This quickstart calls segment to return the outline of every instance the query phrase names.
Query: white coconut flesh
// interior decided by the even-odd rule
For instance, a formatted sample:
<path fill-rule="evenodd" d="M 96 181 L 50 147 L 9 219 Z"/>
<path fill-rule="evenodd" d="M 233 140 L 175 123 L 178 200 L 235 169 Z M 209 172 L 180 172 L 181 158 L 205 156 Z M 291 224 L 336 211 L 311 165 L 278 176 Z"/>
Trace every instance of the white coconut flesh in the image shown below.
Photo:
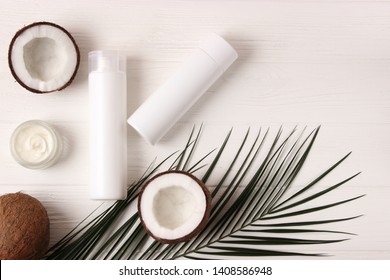
<path fill-rule="evenodd" d="M 68 34 L 61 29 L 51 25 L 45 24 L 36 24 L 24 30 L 14 41 L 10 58 L 14 72 L 21 82 L 29 88 L 42 92 L 47 92 L 54 91 L 61 88 L 71 80 L 78 65 L 78 55 L 74 43 L 71 39 Z"/>
<path fill-rule="evenodd" d="M 143 222 L 152 235 L 159 239 L 172 240 L 179 239 L 191 233 L 197 228 L 204 218 L 207 206 L 207 200 L 204 191 L 197 181 L 187 175 L 179 173 L 167 173 L 157 177 L 150 182 L 144 190 L 140 202 L 140 210 Z"/>

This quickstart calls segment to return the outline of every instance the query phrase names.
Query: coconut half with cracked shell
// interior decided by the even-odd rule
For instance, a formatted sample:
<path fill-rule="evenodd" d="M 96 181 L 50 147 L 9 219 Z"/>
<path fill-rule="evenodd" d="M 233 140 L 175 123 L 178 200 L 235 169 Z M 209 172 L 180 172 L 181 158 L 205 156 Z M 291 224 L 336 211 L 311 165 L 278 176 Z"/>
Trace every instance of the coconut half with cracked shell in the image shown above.
<path fill-rule="evenodd" d="M 138 210 L 141 221 L 147 232 L 155 239 L 163 243 L 177 243 L 187 241 L 196 236 L 205 226 L 209 218 L 211 206 L 211 196 L 209 191 L 205 185 L 197 178 L 189 173 L 181 171 L 169 171 L 158 174 L 145 183 L 140 192 L 138 203 Z"/>
<path fill-rule="evenodd" d="M 62 90 L 71 84 L 77 72 L 80 61 L 80 56 L 79 49 L 74 39 L 70 33 L 62 27 L 56 24 L 49 22 L 36 22 L 26 26 L 17 32 L 12 39 L 9 47 L 8 58 L 9 67 L 13 76 L 19 84 L 28 90 L 35 93 L 48 93 Z"/>

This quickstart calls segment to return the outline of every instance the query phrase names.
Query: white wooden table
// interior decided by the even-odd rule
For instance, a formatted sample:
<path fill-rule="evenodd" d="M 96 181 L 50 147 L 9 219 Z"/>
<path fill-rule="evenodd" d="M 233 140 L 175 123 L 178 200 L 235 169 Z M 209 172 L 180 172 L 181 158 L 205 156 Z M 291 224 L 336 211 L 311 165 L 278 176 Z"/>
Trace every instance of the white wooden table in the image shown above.
<path fill-rule="evenodd" d="M 183 146 L 193 125 L 204 124 L 204 131 L 197 155 L 202 155 L 220 144 L 229 129 L 234 127 L 231 146 L 238 145 L 249 125 L 254 130 L 269 127 L 274 133 L 282 124 L 287 131 L 296 125 L 300 128 L 322 126 L 319 137 L 309 158 L 295 184 L 299 186 L 313 178 L 348 152 L 354 151 L 346 162 L 330 175 L 328 182 L 336 182 L 362 170 L 360 175 L 332 195 L 341 198 L 365 193 L 367 196 L 338 210 L 341 214 L 365 214 L 362 218 L 335 225 L 335 229 L 357 233 L 350 241 L 321 247 L 321 251 L 329 253 L 336 259 L 390 259 L 390 66 L 390 1 L 334 1 L 330 0 L 304 1 L 156 1 L 106 1 L 0 0 L 0 194 L 22 191 L 38 198 L 47 208 L 51 221 L 51 244 L 58 240 L 101 203 L 88 199 L 88 109 L 87 52 L 96 49 L 118 49 L 128 54 L 128 111 L 129 115 L 172 74 L 208 32 L 217 32 L 233 45 L 239 54 L 239 59 L 225 74 L 155 147 L 148 145 L 129 126 L 128 135 L 129 182 L 136 180 L 155 157 L 162 159 L 168 154 Z M 44 95 L 31 94 L 16 83 L 8 68 L 7 55 L 9 42 L 19 28 L 36 21 L 51 21 L 62 26 L 72 33 L 81 50 L 81 62 L 78 74 L 72 85 L 62 92 Z M 41 119 L 52 123 L 60 130 L 66 141 L 65 157 L 56 165 L 46 170 L 28 170 L 18 165 L 11 157 L 8 144 L 11 133 L 18 124 L 29 119 Z"/>

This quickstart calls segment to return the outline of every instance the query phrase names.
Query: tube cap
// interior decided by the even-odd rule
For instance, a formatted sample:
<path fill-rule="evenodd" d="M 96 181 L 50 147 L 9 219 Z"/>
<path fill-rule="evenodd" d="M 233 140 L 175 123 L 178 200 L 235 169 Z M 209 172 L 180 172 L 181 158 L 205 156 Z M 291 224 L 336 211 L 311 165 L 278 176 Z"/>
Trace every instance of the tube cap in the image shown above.
<path fill-rule="evenodd" d="M 230 65 L 239 57 L 237 53 L 232 46 L 221 37 L 214 33 L 211 33 L 206 40 L 202 41 L 199 47 L 201 49 L 205 52 L 216 62 L 218 66 L 223 72 L 227 70 Z"/>

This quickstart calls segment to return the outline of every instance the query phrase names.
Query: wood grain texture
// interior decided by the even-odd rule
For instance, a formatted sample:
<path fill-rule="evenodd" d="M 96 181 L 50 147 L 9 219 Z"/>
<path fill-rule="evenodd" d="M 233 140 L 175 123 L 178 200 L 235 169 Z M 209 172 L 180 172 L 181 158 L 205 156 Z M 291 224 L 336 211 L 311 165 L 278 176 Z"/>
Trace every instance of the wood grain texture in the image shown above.
<path fill-rule="evenodd" d="M 306 165 L 296 182 L 297 187 L 308 181 L 347 153 L 353 151 L 349 159 L 323 183 L 334 182 L 360 171 L 360 175 L 334 195 L 340 197 L 364 193 L 368 195 L 343 211 L 364 214 L 363 218 L 339 225 L 334 228 L 358 233 L 347 242 L 322 247 L 336 259 L 390 259 L 390 177 L 389 173 L 390 146 L 390 1 L 334 1 L 330 0 L 302 1 L 128 1 L 124 0 L 66 1 L 0 0 L 0 193 L 23 191 L 34 195 L 47 207 L 52 223 L 52 243 L 58 240 L 101 203 L 88 199 L 88 109 L 87 54 L 92 49 L 119 49 L 128 55 L 128 116 L 175 71 L 208 32 L 215 32 L 224 36 L 237 50 L 240 58 L 207 92 L 156 146 L 149 146 L 129 126 L 128 133 L 129 182 L 136 180 L 155 157 L 161 158 L 183 146 L 193 125 L 204 124 L 204 131 L 197 155 L 201 156 L 220 144 L 229 129 L 234 126 L 231 147 L 237 146 L 248 127 L 253 130 L 252 138 L 258 128 L 270 128 L 273 133 L 281 126 L 287 131 L 295 126 L 313 128 L 321 124 L 321 132 Z M 15 82 L 8 68 L 7 60 L 8 44 L 16 31 L 25 25 L 42 20 L 55 22 L 71 32 L 80 48 L 81 62 L 78 74 L 72 85 L 62 92 L 45 95 L 36 95 L 28 92 Z M 53 123 L 65 138 L 66 152 L 58 164 L 46 170 L 38 171 L 24 169 L 12 160 L 8 147 L 9 137 L 17 124 L 30 119 L 41 119 Z M 215 180 L 229 160 L 227 156 L 215 175 Z"/>

